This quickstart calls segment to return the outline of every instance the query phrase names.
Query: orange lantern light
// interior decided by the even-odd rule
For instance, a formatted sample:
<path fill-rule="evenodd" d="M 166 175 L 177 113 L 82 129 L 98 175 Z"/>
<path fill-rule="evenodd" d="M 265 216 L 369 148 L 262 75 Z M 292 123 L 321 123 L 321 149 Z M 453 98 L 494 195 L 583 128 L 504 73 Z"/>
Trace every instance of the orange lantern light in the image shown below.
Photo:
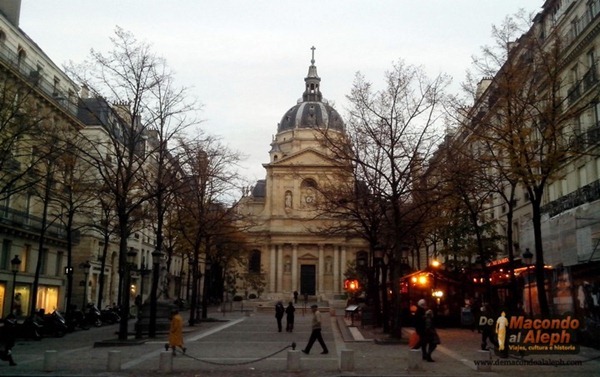
<path fill-rule="evenodd" d="M 346 279 L 344 282 L 344 289 L 348 291 L 353 292 L 357 291 L 359 288 L 359 284 L 358 280 L 354 279 Z"/>

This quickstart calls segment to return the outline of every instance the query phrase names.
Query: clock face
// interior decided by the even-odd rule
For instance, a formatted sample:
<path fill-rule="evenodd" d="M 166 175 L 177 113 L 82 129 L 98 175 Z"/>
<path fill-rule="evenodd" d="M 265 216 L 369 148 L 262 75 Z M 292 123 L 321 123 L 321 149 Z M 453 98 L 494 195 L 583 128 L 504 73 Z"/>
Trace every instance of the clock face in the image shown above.
<path fill-rule="evenodd" d="M 305 198 L 306 203 L 310 204 L 314 202 L 314 197 L 311 195 L 307 195 Z"/>

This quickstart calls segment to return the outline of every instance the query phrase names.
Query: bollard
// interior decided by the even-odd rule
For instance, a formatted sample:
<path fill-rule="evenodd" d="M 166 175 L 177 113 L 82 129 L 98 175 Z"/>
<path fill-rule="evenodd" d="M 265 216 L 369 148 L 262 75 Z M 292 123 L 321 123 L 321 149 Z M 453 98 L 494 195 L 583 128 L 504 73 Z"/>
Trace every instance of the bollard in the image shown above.
<path fill-rule="evenodd" d="M 418 349 L 409 349 L 408 354 L 408 370 L 421 370 L 422 368 L 422 352 L 420 348 Z"/>
<path fill-rule="evenodd" d="M 52 372 L 56 370 L 57 360 L 57 351 L 53 350 L 46 350 L 44 354 L 44 359 L 43 368 L 44 372 Z"/>
<path fill-rule="evenodd" d="M 121 370 L 121 351 L 120 351 L 113 350 L 108 352 L 108 364 L 107 369 L 112 372 Z"/>
<path fill-rule="evenodd" d="M 160 353 L 159 364 L 159 370 L 162 372 L 170 373 L 173 369 L 173 357 L 172 352 L 168 351 L 163 351 Z"/>
<path fill-rule="evenodd" d="M 298 350 L 288 350 L 287 357 L 287 371 L 294 372 L 300 371 L 301 370 L 300 359 L 300 351 Z"/>
<path fill-rule="evenodd" d="M 492 368 L 491 364 L 492 356 L 490 350 L 478 350 L 475 356 L 475 360 L 480 361 L 482 362 L 476 362 L 476 370 L 478 371 L 487 372 L 491 372 Z M 487 361 L 489 363 L 484 364 L 483 361 Z"/>
<path fill-rule="evenodd" d="M 352 350 L 347 349 L 343 349 L 341 350 L 340 359 L 340 371 L 354 371 L 354 351 Z"/>

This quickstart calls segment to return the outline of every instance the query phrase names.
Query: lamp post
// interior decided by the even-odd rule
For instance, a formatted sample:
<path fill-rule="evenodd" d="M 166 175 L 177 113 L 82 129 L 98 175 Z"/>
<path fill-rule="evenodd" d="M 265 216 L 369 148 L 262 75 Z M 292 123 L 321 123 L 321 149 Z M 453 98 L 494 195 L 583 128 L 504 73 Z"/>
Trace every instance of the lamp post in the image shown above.
<path fill-rule="evenodd" d="M 136 259 L 137 253 L 133 247 L 131 247 L 127 253 L 127 266 L 126 273 L 128 278 L 127 287 L 129 294 L 128 296 L 131 297 L 132 289 L 132 274 L 136 269 Z M 129 301 L 124 304 L 129 308 Z M 130 312 L 128 308 L 128 317 Z"/>
<path fill-rule="evenodd" d="M 72 312 L 71 308 L 72 290 L 73 268 L 70 264 L 64 268 L 64 274 L 66 275 L 67 279 L 67 293 L 65 310 L 67 318 L 68 321 L 69 319 L 70 321 Z"/>
<path fill-rule="evenodd" d="M 82 269 L 83 267 L 84 273 L 84 288 L 82 304 L 82 311 L 85 311 L 87 298 L 87 288 L 88 284 L 89 274 L 91 268 L 91 264 L 87 260 L 86 262 L 81 264 Z"/>
<path fill-rule="evenodd" d="M 533 254 L 530 252 L 529 248 L 526 248 L 526 249 L 522 256 L 524 262 L 527 266 L 528 287 L 529 301 L 529 313 L 531 317 L 533 316 L 532 301 L 531 283 L 530 274 L 530 267 L 532 263 L 533 258 Z"/>
<path fill-rule="evenodd" d="M 149 337 L 153 339 L 156 335 L 156 328 L 157 294 L 160 262 L 162 258 L 162 252 L 158 250 L 154 250 L 152 253 L 153 266 L 152 273 L 152 284 L 150 296 L 150 307 L 149 330 Z"/>
<path fill-rule="evenodd" d="M 140 283 L 140 298 L 143 302 L 144 287 L 144 283 L 145 277 L 149 271 L 146 267 L 146 263 L 143 260 L 139 270 L 141 282 Z"/>
<path fill-rule="evenodd" d="M 373 251 L 373 259 L 375 271 L 375 305 L 377 325 L 382 325 L 382 311 L 381 304 L 382 300 L 386 300 L 386 296 L 381 294 L 382 288 L 382 283 L 385 291 L 385 282 L 381 282 L 381 275 L 384 255 L 384 251 L 382 247 L 376 244 Z"/>
<path fill-rule="evenodd" d="M 19 271 L 21 261 L 18 256 L 19 255 L 15 255 L 13 259 L 11 261 L 11 268 L 13 275 L 12 293 L 11 302 L 11 313 L 13 313 L 15 308 L 14 307 L 15 294 L 16 282 L 16 276 Z"/>

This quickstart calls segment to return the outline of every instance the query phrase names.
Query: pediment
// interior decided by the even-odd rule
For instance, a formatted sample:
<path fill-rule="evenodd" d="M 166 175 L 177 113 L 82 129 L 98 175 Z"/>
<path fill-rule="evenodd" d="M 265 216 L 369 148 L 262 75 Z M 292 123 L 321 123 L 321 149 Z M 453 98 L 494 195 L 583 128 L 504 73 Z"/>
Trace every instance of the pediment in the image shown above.
<path fill-rule="evenodd" d="M 309 253 L 304 253 L 297 258 L 300 260 L 317 260 L 319 259 L 315 256 Z"/>
<path fill-rule="evenodd" d="M 313 149 L 309 148 L 294 154 L 285 157 L 271 163 L 270 165 L 279 167 L 284 166 L 326 166 L 339 165 L 339 162 L 337 162 L 320 151 Z"/>

